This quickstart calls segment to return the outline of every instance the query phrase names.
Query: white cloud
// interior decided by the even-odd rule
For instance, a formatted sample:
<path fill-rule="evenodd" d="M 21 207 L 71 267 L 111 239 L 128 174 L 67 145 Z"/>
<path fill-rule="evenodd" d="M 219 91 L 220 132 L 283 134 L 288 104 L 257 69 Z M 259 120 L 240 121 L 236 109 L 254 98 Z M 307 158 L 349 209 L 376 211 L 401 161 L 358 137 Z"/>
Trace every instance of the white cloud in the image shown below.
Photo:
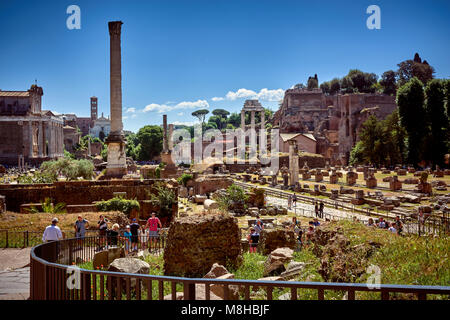
<path fill-rule="evenodd" d="M 183 116 L 185 114 L 182 112 L 177 113 L 178 116 Z"/>
<path fill-rule="evenodd" d="M 136 108 L 132 107 L 134 108 L 129 108 L 124 112 L 127 113 L 135 113 L 136 112 Z"/>
<path fill-rule="evenodd" d="M 157 111 L 159 113 L 169 112 L 170 111 L 180 109 L 193 109 L 202 108 L 206 109 L 209 108 L 209 103 L 205 100 L 198 100 L 193 102 L 185 101 L 184 101 L 172 106 L 165 104 L 157 104 L 153 103 L 146 106 L 143 110 L 143 112 Z"/>
<path fill-rule="evenodd" d="M 210 100 L 215 101 L 230 100 L 232 101 L 238 99 L 257 99 L 263 101 L 278 101 L 284 98 L 284 89 L 269 89 L 265 88 L 261 89 L 258 93 L 252 90 L 250 90 L 245 88 L 241 88 L 234 92 L 230 91 L 226 94 L 225 98 L 221 97 L 214 97 Z"/>
<path fill-rule="evenodd" d="M 122 119 L 124 120 L 128 119 L 128 116 L 123 116 Z"/>
<path fill-rule="evenodd" d="M 252 90 L 244 89 L 246 88 L 241 88 L 235 92 L 229 91 L 226 95 L 227 100 L 235 100 L 239 98 L 255 98 L 257 97 L 257 93 Z"/>

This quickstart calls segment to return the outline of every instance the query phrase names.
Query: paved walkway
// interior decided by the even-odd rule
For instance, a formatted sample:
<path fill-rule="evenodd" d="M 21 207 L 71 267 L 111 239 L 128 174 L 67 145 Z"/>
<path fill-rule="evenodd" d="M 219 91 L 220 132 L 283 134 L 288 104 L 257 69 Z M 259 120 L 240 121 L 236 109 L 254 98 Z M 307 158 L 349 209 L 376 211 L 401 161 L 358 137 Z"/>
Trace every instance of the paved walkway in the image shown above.
<path fill-rule="evenodd" d="M 369 217 L 356 213 L 352 213 L 328 207 L 324 207 L 324 214 L 329 214 L 336 217 L 350 219 L 354 217 L 362 221 L 367 221 Z M 301 202 L 297 200 L 296 206 L 294 206 L 288 211 L 293 212 L 300 216 L 310 217 L 315 218 L 314 205 Z M 266 201 L 270 204 L 280 205 L 285 208 L 288 208 L 288 203 L 287 199 L 282 199 L 276 197 L 266 196 Z"/>
<path fill-rule="evenodd" d="M 17 269 L 10 271 L 0 271 L 0 300 L 21 300 L 28 299 L 29 295 L 30 283 L 30 270 L 31 269 L 28 267 Z"/>
<path fill-rule="evenodd" d="M 7 249 L 0 249 L 0 300 L 23 300 L 28 299 L 30 286 L 30 268 L 28 267 L 30 260 L 30 248 L 21 249 L 9 248 Z"/>

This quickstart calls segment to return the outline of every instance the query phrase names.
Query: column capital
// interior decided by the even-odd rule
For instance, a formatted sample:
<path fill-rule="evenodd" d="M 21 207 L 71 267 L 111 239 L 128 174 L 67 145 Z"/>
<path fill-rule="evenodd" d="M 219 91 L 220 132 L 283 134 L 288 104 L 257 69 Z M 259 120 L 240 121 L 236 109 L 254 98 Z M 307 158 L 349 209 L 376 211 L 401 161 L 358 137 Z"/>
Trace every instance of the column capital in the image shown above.
<path fill-rule="evenodd" d="M 121 25 L 124 23 L 121 21 L 110 21 L 109 23 L 108 21 L 109 32 L 110 36 L 120 36 L 121 34 Z"/>

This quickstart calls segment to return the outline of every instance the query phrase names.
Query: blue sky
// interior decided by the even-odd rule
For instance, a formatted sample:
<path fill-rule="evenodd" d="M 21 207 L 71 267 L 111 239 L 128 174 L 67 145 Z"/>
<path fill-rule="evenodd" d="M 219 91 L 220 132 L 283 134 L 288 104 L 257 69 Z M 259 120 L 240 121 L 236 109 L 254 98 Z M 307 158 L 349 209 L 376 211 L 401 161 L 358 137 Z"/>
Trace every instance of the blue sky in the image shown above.
<path fill-rule="evenodd" d="M 162 124 L 162 114 L 167 112 L 169 123 L 189 123 L 197 120 L 190 115 L 197 108 L 224 108 L 231 112 L 240 110 L 246 98 L 259 98 L 262 105 L 276 110 L 283 91 L 317 73 L 320 82 L 344 76 L 352 67 L 381 75 L 384 71 L 397 68 L 398 62 L 412 58 L 416 51 L 435 68 L 437 78 L 450 78 L 450 1 L 310 1 L 214 1 L 132 1 L 78 1 L 24 1 L 0 0 L 0 90 L 27 90 L 35 79 L 44 88 L 43 107 L 61 113 L 75 113 L 80 116 L 89 116 L 89 97 L 95 95 L 99 100 L 99 111 L 109 115 L 109 39 L 107 21 L 122 20 L 122 76 L 124 129 L 136 131 L 145 124 Z M 81 10 L 81 30 L 70 30 L 66 28 L 67 6 L 77 4 Z M 368 30 L 366 8 L 373 3 L 381 8 L 381 30 Z"/>

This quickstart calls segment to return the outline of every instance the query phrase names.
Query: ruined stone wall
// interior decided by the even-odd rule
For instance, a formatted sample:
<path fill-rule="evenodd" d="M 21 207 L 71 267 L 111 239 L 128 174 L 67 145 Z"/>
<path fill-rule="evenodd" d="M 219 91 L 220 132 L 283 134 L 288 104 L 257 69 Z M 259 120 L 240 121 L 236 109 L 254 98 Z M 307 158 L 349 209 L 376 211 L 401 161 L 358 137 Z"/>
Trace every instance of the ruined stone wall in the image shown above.
<path fill-rule="evenodd" d="M 126 192 L 127 199 L 149 200 L 148 192 L 155 193 L 152 187 L 157 180 L 115 180 L 58 182 L 51 184 L 17 185 L 0 185 L 0 195 L 5 195 L 7 210 L 16 212 L 20 212 L 20 205 L 28 203 L 39 203 L 48 197 L 53 199 L 54 203 L 61 202 L 70 205 L 93 204 L 91 202 L 112 199 L 114 192 Z M 177 196 L 178 192 L 177 183 L 171 182 L 172 185 L 167 185 Z"/>
<path fill-rule="evenodd" d="M 245 171 L 250 168 L 255 168 L 259 170 L 261 168 L 261 164 L 257 163 L 258 164 L 252 164 L 244 163 L 246 164 L 230 163 L 226 163 L 225 165 L 227 170 L 231 173 L 240 173 Z"/>
<path fill-rule="evenodd" d="M 2 121 L 0 124 L 0 163 L 7 164 L 11 164 L 18 165 L 17 155 L 28 154 L 28 149 L 29 143 L 27 138 L 26 144 L 24 144 L 23 137 L 23 130 L 22 125 L 19 125 L 17 121 Z M 23 123 L 26 127 L 28 133 L 27 123 Z"/>
<path fill-rule="evenodd" d="M 238 224 L 237 219 L 227 215 L 199 215 L 176 219 L 170 226 L 168 234 L 167 244 L 164 253 L 164 269 L 165 275 L 195 277 L 202 277 L 210 270 L 212 265 L 216 263 L 226 266 L 238 267 L 242 261 L 241 237 L 241 233 Z"/>
<path fill-rule="evenodd" d="M 309 168 L 324 168 L 326 164 L 326 161 L 324 157 L 320 155 L 311 156 L 305 155 L 300 154 L 299 159 L 299 168 L 303 167 L 305 162 L 307 162 Z M 279 157 L 279 167 L 281 168 L 284 166 L 289 167 L 289 157 L 287 156 L 283 156 Z"/>
<path fill-rule="evenodd" d="M 350 151 L 359 139 L 359 133 L 363 124 L 372 113 L 379 119 L 384 119 L 396 109 L 395 97 L 378 94 L 351 94 L 347 95 L 339 96 L 338 105 L 341 111 L 341 116 L 339 130 L 339 152 L 341 157 L 348 161 Z"/>
<path fill-rule="evenodd" d="M 194 180 L 193 185 L 195 194 L 199 194 L 200 195 L 214 192 L 220 189 L 225 189 L 229 187 L 233 183 L 232 179 L 225 175 L 206 175 L 198 178 Z"/>

